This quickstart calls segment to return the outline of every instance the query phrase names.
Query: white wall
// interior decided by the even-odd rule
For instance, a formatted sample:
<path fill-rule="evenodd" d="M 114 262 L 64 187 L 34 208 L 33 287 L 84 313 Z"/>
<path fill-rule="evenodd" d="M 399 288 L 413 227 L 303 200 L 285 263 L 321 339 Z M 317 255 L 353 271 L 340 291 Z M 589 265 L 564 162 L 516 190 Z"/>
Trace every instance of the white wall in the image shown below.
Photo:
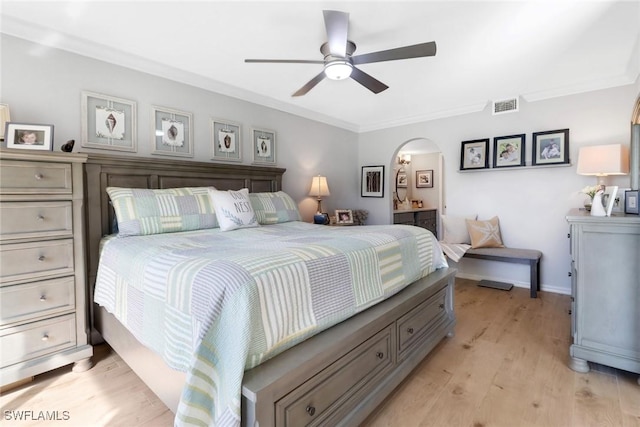
<path fill-rule="evenodd" d="M 210 161 L 211 151 L 210 118 L 220 118 L 241 124 L 243 163 L 252 163 L 251 128 L 256 127 L 276 130 L 277 166 L 287 168 L 283 181 L 283 188 L 297 201 L 306 220 L 310 221 L 316 207 L 316 200 L 307 196 L 312 176 L 322 174 L 327 176 L 332 195 L 323 202 L 323 208 L 329 211 L 338 208 L 356 208 L 359 196 L 359 172 L 356 166 L 357 150 L 357 136 L 352 132 L 289 114 L 158 77 L 1 34 L 0 38 L 2 57 L 0 102 L 10 105 L 12 122 L 54 124 L 54 150 L 59 151 L 62 144 L 71 138 L 76 140 L 74 151 L 97 152 L 126 155 L 121 152 L 81 148 L 81 91 L 86 90 L 136 101 L 138 110 L 138 156 L 152 157 L 153 138 L 150 106 L 156 105 L 194 113 L 194 161 Z"/>
<path fill-rule="evenodd" d="M 566 293 L 570 293 L 568 231 L 565 215 L 569 209 L 582 206 L 583 196 L 578 193 L 584 186 L 595 184 L 595 178 L 576 175 L 577 154 L 579 146 L 615 143 L 629 144 L 631 114 L 640 86 L 637 84 L 529 103 L 522 100 L 519 113 L 492 116 L 488 108 L 482 112 L 360 134 L 359 139 L 359 165 L 391 164 L 397 149 L 403 142 L 413 138 L 427 138 L 438 145 L 444 155 L 444 201 L 447 215 L 477 214 L 481 220 L 497 215 L 500 219 L 503 240 L 507 246 L 542 250 L 541 281 L 543 289 Z M 526 133 L 527 163 L 531 157 L 531 132 L 570 128 L 570 167 L 556 167 L 490 170 L 460 173 L 459 168 L 461 141 Z M 517 265 L 464 259 L 457 265 L 464 277 L 484 277 L 512 282 L 522 286 L 528 286 L 528 267 Z M 363 199 L 363 208 L 370 210 L 371 223 L 389 223 L 391 216 L 391 200 L 387 196 L 383 199 Z M 629 186 L 629 177 L 620 177 L 613 180 L 612 185 Z"/>

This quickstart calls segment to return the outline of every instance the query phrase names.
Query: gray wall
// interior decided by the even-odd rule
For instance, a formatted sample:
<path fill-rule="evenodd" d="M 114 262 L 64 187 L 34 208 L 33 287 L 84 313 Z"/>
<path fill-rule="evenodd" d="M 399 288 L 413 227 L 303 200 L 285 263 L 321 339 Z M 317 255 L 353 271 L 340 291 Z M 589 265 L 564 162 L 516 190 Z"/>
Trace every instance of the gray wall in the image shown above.
<path fill-rule="evenodd" d="M 629 144 L 631 113 L 640 88 L 640 81 L 637 84 L 529 103 L 521 100 L 520 112 L 493 116 L 488 108 L 482 112 L 360 134 L 359 159 L 361 164 L 392 164 L 396 150 L 406 141 L 415 138 L 426 138 L 436 143 L 442 152 L 444 159 L 444 204 L 448 215 L 478 214 L 480 220 L 499 216 L 503 240 L 507 246 L 537 249 L 543 252 L 541 281 L 543 288 L 564 293 L 570 293 L 568 230 L 565 215 L 569 209 L 582 207 L 584 196 L 578 192 L 587 185 L 595 185 L 595 178 L 575 174 L 579 146 L 618 143 Z M 561 129 L 570 128 L 570 166 L 552 167 L 459 172 L 461 141 L 526 133 L 527 162 L 531 161 L 531 144 L 532 132 Z M 462 276 L 473 278 L 485 277 L 512 282 L 521 285 L 528 285 L 528 269 L 520 266 L 493 262 L 463 259 L 458 265 Z M 391 216 L 391 199 L 364 199 L 363 207 L 370 210 L 372 222 L 387 223 Z M 611 185 L 629 188 L 629 176 L 613 178 Z"/>
<path fill-rule="evenodd" d="M 330 211 L 337 208 L 357 208 L 359 196 L 359 173 L 356 165 L 357 153 L 357 135 L 349 131 L 250 103 L 158 77 L 2 34 L 1 39 L 2 65 L 0 79 L 1 87 L 0 102 L 10 105 L 12 122 L 54 124 L 55 151 L 69 139 L 76 139 L 75 151 L 107 151 L 81 148 L 81 90 L 90 91 L 135 101 L 138 109 L 138 156 L 152 157 L 153 142 L 151 106 L 160 106 L 193 113 L 194 127 L 194 161 L 211 161 L 210 118 L 219 118 L 242 124 L 242 143 L 243 163 L 252 163 L 251 127 L 276 130 L 277 154 L 277 166 L 287 168 L 282 186 L 298 203 L 305 219 L 310 220 L 316 208 L 316 201 L 307 196 L 313 175 L 327 175 L 331 194 L 323 203 L 323 209 Z M 128 153 L 108 151 L 116 155 Z"/>

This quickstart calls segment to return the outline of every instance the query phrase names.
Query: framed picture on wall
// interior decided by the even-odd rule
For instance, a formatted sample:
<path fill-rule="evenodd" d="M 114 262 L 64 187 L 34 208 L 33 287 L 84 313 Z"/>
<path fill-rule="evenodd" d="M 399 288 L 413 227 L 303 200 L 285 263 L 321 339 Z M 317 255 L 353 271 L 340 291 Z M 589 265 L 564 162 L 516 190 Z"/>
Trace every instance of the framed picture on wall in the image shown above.
<path fill-rule="evenodd" d="M 489 138 L 481 139 L 465 141 L 461 142 L 461 149 L 460 170 L 485 169 L 489 167 Z"/>
<path fill-rule="evenodd" d="M 533 133 L 532 142 L 532 165 L 569 164 L 569 129 L 562 129 L 560 130 L 546 131 Z"/>
<path fill-rule="evenodd" d="M 417 170 L 416 173 L 416 188 L 433 188 L 433 170 Z"/>
<path fill-rule="evenodd" d="M 378 166 L 362 166 L 361 185 L 361 197 L 375 197 L 380 198 L 384 197 L 384 168 L 383 164 Z"/>
<path fill-rule="evenodd" d="M 399 171 L 396 175 L 396 188 L 407 188 L 407 183 L 408 179 L 407 178 L 407 174 L 404 172 Z"/>
<path fill-rule="evenodd" d="M 82 91 L 82 147 L 133 152 L 137 152 L 136 102 L 106 95 Z"/>
<path fill-rule="evenodd" d="M 180 111 L 168 108 L 154 106 L 152 109 L 152 131 L 154 147 L 152 154 L 176 156 L 189 157 L 193 157 L 193 126 L 192 113 Z"/>
<path fill-rule="evenodd" d="M 53 137 L 54 125 L 28 124 L 7 122 L 5 132 L 7 148 L 25 149 L 34 150 L 44 150 L 49 151 L 53 150 Z"/>
<path fill-rule="evenodd" d="M 493 168 L 525 166 L 525 134 L 496 137 L 493 138 Z"/>
<path fill-rule="evenodd" d="M 263 129 L 252 128 L 253 154 L 253 163 L 258 164 L 265 164 L 276 165 L 276 136 L 275 131 Z"/>
<path fill-rule="evenodd" d="M 238 162 L 242 160 L 241 153 L 242 138 L 241 135 L 241 125 L 226 120 L 212 119 L 211 124 L 212 156 L 213 160 L 221 160 Z"/>

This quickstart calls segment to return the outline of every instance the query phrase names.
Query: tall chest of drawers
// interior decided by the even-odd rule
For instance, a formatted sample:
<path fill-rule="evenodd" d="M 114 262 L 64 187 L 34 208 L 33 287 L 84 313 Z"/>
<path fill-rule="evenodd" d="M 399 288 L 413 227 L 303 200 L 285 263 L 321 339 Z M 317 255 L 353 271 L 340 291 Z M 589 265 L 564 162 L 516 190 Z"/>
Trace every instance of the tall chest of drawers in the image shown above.
<path fill-rule="evenodd" d="M 0 385 L 6 385 L 72 363 L 74 372 L 90 369 L 93 351 L 88 334 L 83 201 L 83 165 L 87 156 L 78 154 L 2 149 L 0 153 Z"/>

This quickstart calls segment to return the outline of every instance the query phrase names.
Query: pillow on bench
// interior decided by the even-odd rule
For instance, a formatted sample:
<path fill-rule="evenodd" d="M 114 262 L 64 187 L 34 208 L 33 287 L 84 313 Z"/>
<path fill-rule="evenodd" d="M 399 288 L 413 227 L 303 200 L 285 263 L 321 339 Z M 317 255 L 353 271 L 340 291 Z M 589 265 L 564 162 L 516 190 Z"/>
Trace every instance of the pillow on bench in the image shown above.
<path fill-rule="evenodd" d="M 467 228 L 470 236 L 472 248 L 497 248 L 504 247 L 501 236 L 498 217 L 496 216 L 486 221 L 472 220 L 467 219 L 466 222 Z"/>

